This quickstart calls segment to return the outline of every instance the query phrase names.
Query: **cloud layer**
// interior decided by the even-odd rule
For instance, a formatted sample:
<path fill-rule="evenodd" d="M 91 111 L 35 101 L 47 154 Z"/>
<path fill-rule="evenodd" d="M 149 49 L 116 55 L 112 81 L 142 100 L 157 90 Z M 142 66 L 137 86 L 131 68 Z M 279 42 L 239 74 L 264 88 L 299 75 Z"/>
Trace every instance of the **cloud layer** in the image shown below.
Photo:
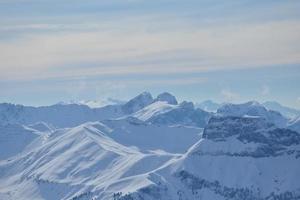
<path fill-rule="evenodd" d="M 177 7 L 172 11 L 164 13 L 158 11 L 156 15 L 150 12 L 144 14 L 133 12 L 123 14 L 118 17 L 113 17 L 109 15 L 99 16 L 95 19 L 89 16 L 75 23 L 70 21 L 68 16 L 60 16 L 61 21 L 43 20 L 47 23 L 38 23 L 31 19 L 24 21 L 15 19 L 12 24 L 3 24 L 0 29 L 0 49 L 1 71 L 0 78 L 7 80 L 24 79 L 22 80 L 59 77 L 70 77 L 100 75 L 191 73 L 212 70 L 261 67 L 291 64 L 298 64 L 300 60 L 300 19 L 293 17 L 282 19 L 273 18 L 266 20 L 252 20 L 245 19 L 247 23 L 236 20 L 233 16 L 224 15 L 230 20 L 223 20 L 215 16 L 203 17 L 201 23 L 196 23 L 197 13 L 193 10 L 194 16 L 180 14 L 176 15 Z M 271 6 L 270 13 L 286 12 L 288 3 L 280 9 L 277 4 Z M 134 2 L 129 1 L 130 5 L 142 5 L 140 1 Z M 241 13 L 238 17 L 245 18 Z"/>

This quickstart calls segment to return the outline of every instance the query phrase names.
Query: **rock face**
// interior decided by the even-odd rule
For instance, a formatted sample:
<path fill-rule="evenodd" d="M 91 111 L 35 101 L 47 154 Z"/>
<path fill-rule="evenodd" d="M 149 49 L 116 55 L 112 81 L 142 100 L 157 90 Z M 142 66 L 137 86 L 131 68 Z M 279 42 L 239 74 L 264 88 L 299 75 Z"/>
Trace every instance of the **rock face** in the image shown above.
<path fill-rule="evenodd" d="M 256 118 L 246 117 L 242 118 L 238 117 L 215 117 L 210 119 L 208 126 L 204 129 L 203 138 L 215 141 L 225 141 L 229 138 L 234 138 L 240 142 L 244 144 L 257 144 L 257 148 L 253 152 L 247 151 L 240 154 L 245 155 L 257 157 L 261 157 L 276 156 L 284 154 L 284 150 L 288 150 L 290 146 L 299 145 L 300 143 L 300 134 L 294 131 L 287 129 L 281 129 L 270 123 L 266 120 L 262 118 Z"/>
<path fill-rule="evenodd" d="M 173 105 L 177 105 L 178 103 L 175 97 L 176 96 L 174 96 L 169 93 L 166 92 L 159 94 L 155 100 L 156 101 L 163 101 L 168 103 L 169 104 Z"/>
<path fill-rule="evenodd" d="M 266 120 L 261 118 L 245 117 L 214 117 L 209 120 L 208 126 L 204 129 L 203 139 L 193 146 L 184 156 L 168 165 L 153 172 L 148 179 L 153 182 L 150 186 L 144 187 L 133 193 L 124 195 L 119 199 L 134 199 L 138 200 L 145 199 L 149 200 L 160 199 L 168 200 L 175 199 L 208 199 L 231 200 L 273 200 L 277 199 L 288 200 L 295 200 L 300 198 L 300 183 L 298 180 L 300 173 L 300 138 L 298 133 L 287 129 L 282 129 L 278 128 Z"/>
<path fill-rule="evenodd" d="M 122 106 L 122 109 L 124 113 L 130 114 L 135 112 L 149 105 L 153 102 L 153 98 L 151 94 L 147 92 L 143 92 L 143 93 L 139 95 L 132 99 Z"/>

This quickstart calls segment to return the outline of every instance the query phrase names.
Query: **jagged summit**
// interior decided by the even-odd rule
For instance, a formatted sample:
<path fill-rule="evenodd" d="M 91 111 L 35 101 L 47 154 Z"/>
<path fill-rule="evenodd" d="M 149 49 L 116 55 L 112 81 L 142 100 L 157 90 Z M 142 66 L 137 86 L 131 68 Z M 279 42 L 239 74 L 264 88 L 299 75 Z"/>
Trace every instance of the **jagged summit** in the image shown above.
<path fill-rule="evenodd" d="M 149 92 L 144 92 L 142 93 L 130 100 L 122 106 L 122 110 L 126 113 L 130 114 L 135 112 L 151 104 L 153 101 L 154 100 L 152 96 Z"/>
<path fill-rule="evenodd" d="M 221 107 L 217 113 L 206 112 L 190 102 L 185 101 L 179 104 L 174 96 L 165 92 L 154 99 L 150 93 L 145 92 L 123 104 L 111 105 L 93 109 L 87 106 L 74 104 L 70 105 L 58 105 L 38 107 L 20 106 L 9 104 L 0 104 L 0 123 L 4 122 L 0 129 L 0 199 L 39 199 L 43 200 L 62 199 L 86 199 L 105 200 L 116 199 L 120 200 L 189 199 L 249 200 L 300 199 L 298 175 L 300 162 L 300 134 L 289 129 L 299 129 L 299 119 L 295 119 L 282 128 L 286 119 L 278 113 L 267 109 L 258 103 L 253 101 L 242 104 L 228 104 Z"/>
<path fill-rule="evenodd" d="M 168 104 L 177 105 L 178 103 L 176 99 L 176 97 L 171 94 L 167 92 L 165 92 L 160 94 L 159 94 L 155 100 L 156 101 L 164 101 L 168 103 Z"/>

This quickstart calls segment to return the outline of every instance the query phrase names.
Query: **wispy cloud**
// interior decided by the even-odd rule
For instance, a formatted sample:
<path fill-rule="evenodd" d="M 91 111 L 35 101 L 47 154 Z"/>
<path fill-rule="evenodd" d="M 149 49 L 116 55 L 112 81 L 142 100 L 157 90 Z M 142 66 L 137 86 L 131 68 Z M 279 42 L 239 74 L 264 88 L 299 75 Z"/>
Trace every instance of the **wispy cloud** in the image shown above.
<path fill-rule="evenodd" d="M 300 30 L 299 21 L 280 21 L 264 24 L 256 24 L 233 26 L 202 27 L 189 31 L 184 30 L 174 32 L 166 30 L 151 32 L 136 29 L 132 26 L 122 30 L 90 31 L 60 32 L 53 34 L 27 34 L 16 40 L 0 42 L 1 79 L 29 78 L 61 76 L 74 76 L 82 74 L 86 75 L 122 73 L 126 74 L 137 73 L 161 73 L 174 71 L 180 73 L 185 72 L 196 72 L 210 70 L 254 67 L 270 65 L 300 63 Z M 169 59 L 168 63 L 156 61 Z M 92 63 L 94 67 L 86 67 Z M 71 70 L 65 69 L 66 65 Z M 176 58 L 180 57 L 180 63 Z M 113 63 L 106 66 L 105 63 Z"/>

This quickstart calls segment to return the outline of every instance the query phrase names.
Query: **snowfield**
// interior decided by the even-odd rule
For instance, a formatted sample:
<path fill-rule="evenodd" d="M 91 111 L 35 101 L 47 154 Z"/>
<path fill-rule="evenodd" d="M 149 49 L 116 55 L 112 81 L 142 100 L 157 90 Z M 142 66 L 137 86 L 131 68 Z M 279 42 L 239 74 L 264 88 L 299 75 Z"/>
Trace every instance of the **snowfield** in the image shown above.
<path fill-rule="evenodd" d="M 91 200 L 193 200 L 199 199 L 216 200 L 293 200 L 300 199 L 300 135 L 298 127 L 299 118 L 289 119 L 277 112 L 268 109 L 256 102 L 250 102 L 243 104 L 220 104 L 216 112 L 208 112 L 196 107 L 190 102 L 178 103 L 175 97 L 168 93 L 163 93 L 154 98 L 147 91 L 124 103 L 94 108 L 79 104 L 62 104 L 40 107 L 31 107 L 9 104 L 0 104 L 0 200 Z M 216 106 L 210 102 L 205 104 Z"/>

